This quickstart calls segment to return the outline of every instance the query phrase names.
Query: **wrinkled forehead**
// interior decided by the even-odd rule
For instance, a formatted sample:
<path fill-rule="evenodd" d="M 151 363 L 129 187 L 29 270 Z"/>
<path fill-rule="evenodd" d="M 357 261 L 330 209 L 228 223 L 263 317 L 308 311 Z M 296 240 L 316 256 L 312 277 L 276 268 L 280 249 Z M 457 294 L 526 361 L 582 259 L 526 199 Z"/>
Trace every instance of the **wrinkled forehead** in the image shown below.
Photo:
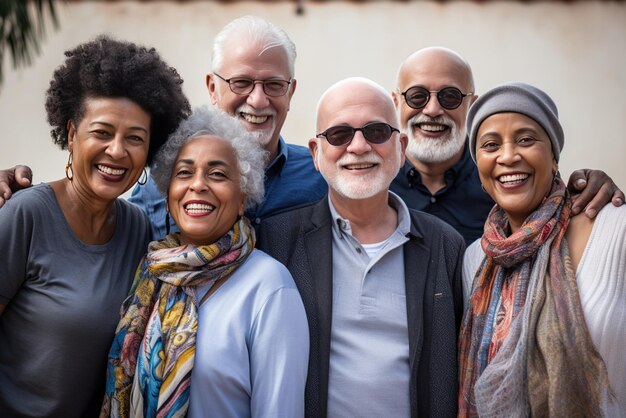
<path fill-rule="evenodd" d="M 177 165 L 181 164 L 186 165 L 190 164 L 202 167 L 215 167 L 219 166 L 233 170 L 234 175 L 238 173 L 239 161 L 238 154 L 230 140 L 212 134 L 200 133 L 200 134 L 189 138 L 180 149 L 176 158 L 175 163 Z"/>
<path fill-rule="evenodd" d="M 186 138 L 182 143 L 178 153 L 179 158 L 184 155 L 197 153 L 201 150 L 213 148 L 216 149 L 222 149 L 226 150 L 229 149 L 234 152 L 229 141 L 217 135 L 208 133 L 207 131 L 199 131 Z"/>

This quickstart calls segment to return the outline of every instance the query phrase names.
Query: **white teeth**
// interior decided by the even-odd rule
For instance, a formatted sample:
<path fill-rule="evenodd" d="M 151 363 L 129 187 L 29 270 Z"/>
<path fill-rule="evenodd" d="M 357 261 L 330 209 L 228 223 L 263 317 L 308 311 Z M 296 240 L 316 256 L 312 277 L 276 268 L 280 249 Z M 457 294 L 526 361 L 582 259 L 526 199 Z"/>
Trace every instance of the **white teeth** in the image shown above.
<path fill-rule="evenodd" d="M 261 115 L 259 116 L 241 112 L 240 114 L 247 122 L 255 124 L 259 124 L 263 123 L 268 120 L 269 116 L 265 115 Z"/>
<path fill-rule="evenodd" d="M 443 125 L 437 124 L 431 124 L 423 123 L 419 125 L 420 129 L 431 132 L 439 132 L 443 131 L 448 128 L 447 127 Z"/>
<path fill-rule="evenodd" d="M 350 170 L 365 169 L 370 168 L 374 166 L 374 164 L 368 163 L 364 163 L 360 164 L 353 164 L 345 166 L 346 169 Z"/>
<path fill-rule="evenodd" d="M 499 181 L 503 183 L 518 182 L 522 181 L 528 178 L 530 176 L 527 174 L 515 174 L 511 175 L 503 175 L 498 178 Z"/>
<path fill-rule="evenodd" d="M 186 213 L 187 212 L 191 214 L 197 214 L 208 213 L 214 210 L 215 208 L 214 206 L 207 204 L 194 203 L 190 203 L 185 206 Z"/>
<path fill-rule="evenodd" d="M 99 170 L 107 174 L 112 175 L 118 176 L 123 175 L 126 171 L 126 169 L 115 169 L 107 166 L 101 165 L 97 165 L 98 170 Z"/>

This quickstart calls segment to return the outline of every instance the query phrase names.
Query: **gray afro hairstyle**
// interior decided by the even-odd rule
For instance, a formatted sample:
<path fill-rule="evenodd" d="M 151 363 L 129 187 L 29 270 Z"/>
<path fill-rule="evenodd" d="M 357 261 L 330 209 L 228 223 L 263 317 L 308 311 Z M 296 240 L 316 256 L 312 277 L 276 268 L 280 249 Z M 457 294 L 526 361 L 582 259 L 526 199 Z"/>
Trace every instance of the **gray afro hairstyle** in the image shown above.
<path fill-rule="evenodd" d="M 163 196 L 167 196 L 173 168 L 179 152 L 189 140 L 199 136 L 208 135 L 218 137 L 228 142 L 234 150 L 240 174 L 240 185 L 243 192 L 246 196 L 246 209 L 254 206 L 262 202 L 264 195 L 264 170 L 267 158 L 267 154 L 252 134 L 247 131 L 236 119 L 216 108 L 204 106 L 195 109 L 190 117 L 181 123 L 176 131 L 170 135 L 167 141 L 159 150 L 151 167 L 151 174 L 159 190 Z"/>

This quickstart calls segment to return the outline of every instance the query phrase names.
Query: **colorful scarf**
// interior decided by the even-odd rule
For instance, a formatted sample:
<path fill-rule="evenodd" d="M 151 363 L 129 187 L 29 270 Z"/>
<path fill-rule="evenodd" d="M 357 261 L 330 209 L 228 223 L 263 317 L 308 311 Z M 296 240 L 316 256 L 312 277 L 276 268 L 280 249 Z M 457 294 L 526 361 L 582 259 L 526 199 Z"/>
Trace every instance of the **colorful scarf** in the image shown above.
<path fill-rule="evenodd" d="M 508 220 L 504 211 L 496 205 L 488 217 L 481 243 L 486 255 L 475 277 L 469 302 L 462 325 L 459 346 L 460 381 L 459 404 L 459 417 L 486 417 L 505 416 L 509 417 L 544 416 L 591 417 L 600 416 L 608 395 L 608 378 L 605 365 L 593 344 L 584 319 L 575 276 L 564 237 L 569 221 L 571 204 L 564 183 L 556 176 L 549 195 L 529 217 L 518 231 L 508 236 Z"/>
<path fill-rule="evenodd" d="M 217 280 L 227 278 L 243 263 L 254 248 L 255 234 L 246 218 L 242 217 L 231 230 L 213 244 L 203 246 L 181 245 L 179 234 L 168 235 L 164 240 L 150 243 L 147 254 L 138 268 L 130 294 L 121 309 L 121 317 L 109 355 L 105 398 L 100 417 L 185 417 L 189 403 L 190 379 L 194 361 L 198 318 L 198 305 L 197 286 L 206 285 L 210 288 Z"/>

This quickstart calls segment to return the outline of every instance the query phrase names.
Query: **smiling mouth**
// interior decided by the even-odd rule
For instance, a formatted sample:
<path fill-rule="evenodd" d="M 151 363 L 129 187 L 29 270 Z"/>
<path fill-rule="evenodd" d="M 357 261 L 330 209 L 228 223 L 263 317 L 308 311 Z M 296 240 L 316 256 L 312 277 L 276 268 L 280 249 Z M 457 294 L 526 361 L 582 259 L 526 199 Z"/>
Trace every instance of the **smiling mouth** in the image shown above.
<path fill-rule="evenodd" d="M 185 212 L 191 215 L 201 215 L 211 213 L 215 208 L 214 206 L 207 204 L 193 203 L 189 203 L 191 204 L 184 205 Z"/>
<path fill-rule="evenodd" d="M 120 176 L 124 175 L 127 170 L 125 169 L 119 169 L 99 164 L 96 166 L 98 170 L 105 174 L 112 176 Z"/>
<path fill-rule="evenodd" d="M 253 115 L 248 113 L 240 112 L 239 114 L 241 118 L 242 118 L 246 121 L 253 124 L 261 124 L 265 122 L 269 119 L 270 115 Z"/>
<path fill-rule="evenodd" d="M 360 163 L 358 164 L 354 164 L 344 165 L 343 168 L 349 170 L 360 170 L 372 168 L 377 164 L 373 163 Z"/>
<path fill-rule="evenodd" d="M 522 183 L 524 181 L 531 175 L 528 174 L 514 174 L 510 175 L 502 175 L 497 178 L 499 182 L 506 185 L 510 185 Z"/>
<path fill-rule="evenodd" d="M 446 125 L 435 123 L 419 123 L 414 125 L 415 128 L 415 126 L 421 130 L 426 132 L 433 133 L 438 133 L 446 131 L 446 130 L 450 129 L 450 127 Z"/>

